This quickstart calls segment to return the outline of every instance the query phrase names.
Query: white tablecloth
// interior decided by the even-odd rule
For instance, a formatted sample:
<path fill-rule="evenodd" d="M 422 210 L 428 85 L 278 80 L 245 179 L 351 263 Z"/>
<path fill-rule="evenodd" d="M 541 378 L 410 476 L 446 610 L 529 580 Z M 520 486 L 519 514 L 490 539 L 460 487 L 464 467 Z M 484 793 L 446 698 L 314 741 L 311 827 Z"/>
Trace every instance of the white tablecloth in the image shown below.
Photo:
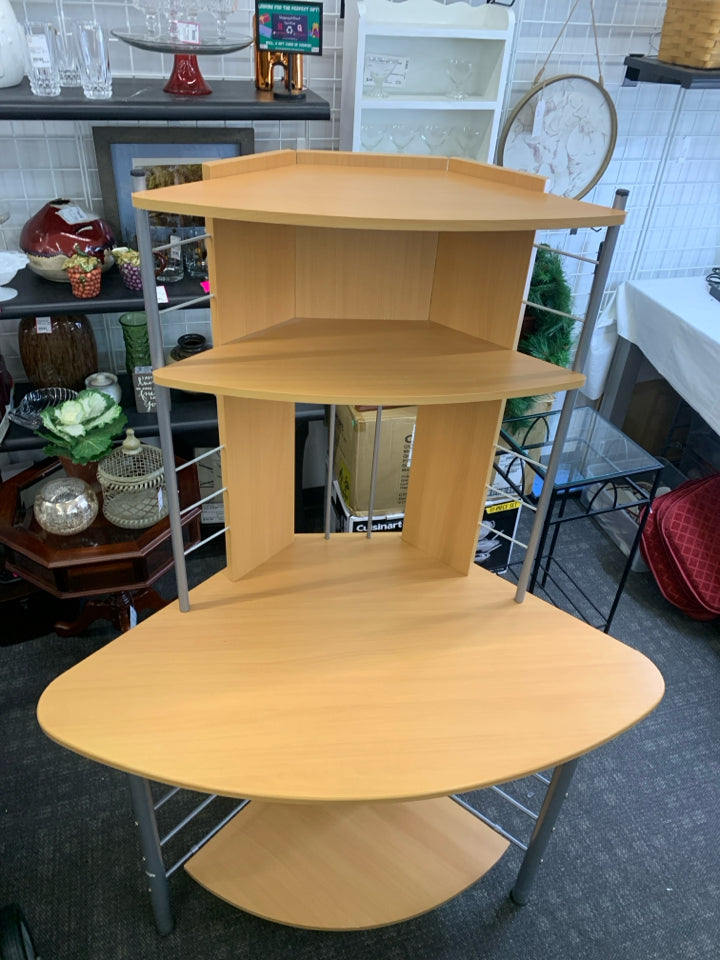
<path fill-rule="evenodd" d="M 588 370 L 588 383 L 584 392 L 594 398 L 600 395 L 609 362 L 608 350 L 618 335 L 635 344 L 647 359 L 678 393 L 716 432 L 720 434 L 720 303 L 709 294 L 707 282 L 701 277 L 627 282 L 620 285 L 614 302 L 598 323 L 593 342 Z"/>

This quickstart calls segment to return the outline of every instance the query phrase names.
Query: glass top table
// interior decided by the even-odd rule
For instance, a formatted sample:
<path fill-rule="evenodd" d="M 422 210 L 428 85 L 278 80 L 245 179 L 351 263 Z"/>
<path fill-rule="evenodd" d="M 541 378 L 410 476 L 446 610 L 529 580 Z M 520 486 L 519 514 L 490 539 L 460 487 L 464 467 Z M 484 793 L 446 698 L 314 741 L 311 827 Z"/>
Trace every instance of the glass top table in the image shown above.
<path fill-rule="evenodd" d="M 605 482 L 661 469 L 662 464 L 590 407 L 578 407 L 573 412 L 554 486 L 559 491 L 570 485 Z M 501 434 L 508 447 L 531 458 L 534 462 L 533 469 L 543 480 L 552 448 L 560 410 L 503 421 Z"/>
<path fill-rule="evenodd" d="M 663 464 L 590 407 L 578 407 L 572 413 L 568 433 L 562 451 L 529 585 L 530 591 L 542 590 L 553 603 L 560 597 L 585 619 L 590 619 L 582 610 L 591 610 L 591 616 L 600 618 L 598 625 L 608 633 L 639 546 L 647 507 L 654 498 Z M 572 576 L 563 569 L 556 556 L 557 541 L 561 525 L 566 522 L 632 509 L 638 522 L 629 522 L 630 535 L 625 550 L 627 558 L 609 612 L 606 616 L 588 595 L 581 592 Z M 496 467 L 498 474 L 527 504 L 538 497 L 543 485 L 560 415 L 559 409 L 502 421 L 499 447 L 504 455 Z M 572 599 L 574 594 L 581 596 L 581 603 Z"/>

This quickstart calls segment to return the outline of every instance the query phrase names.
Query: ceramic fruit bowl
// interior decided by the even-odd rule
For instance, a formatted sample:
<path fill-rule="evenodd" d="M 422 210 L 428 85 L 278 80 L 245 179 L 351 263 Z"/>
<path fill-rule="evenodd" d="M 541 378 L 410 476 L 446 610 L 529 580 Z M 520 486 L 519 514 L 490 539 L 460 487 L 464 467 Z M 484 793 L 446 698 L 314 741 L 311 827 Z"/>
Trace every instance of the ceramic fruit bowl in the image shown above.
<path fill-rule="evenodd" d="M 0 251 L 0 302 L 7 301 L 17 296 L 17 290 L 10 287 L 5 287 L 14 277 L 17 272 L 28 264 L 28 257 L 23 253 L 19 251 Z"/>
<path fill-rule="evenodd" d="M 87 213 L 70 199 L 56 199 L 49 202 L 23 226 L 20 236 L 20 247 L 28 256 L 30 269 L 41 277 L 57 282 L 69 282 L 69 278 L 62 265 L 79 247 L 84 253 L 97 257 L 102 271 L 109 269 L 114 262 L 111 252 L 115 240 L 109 224 L 91 213 Z"/>

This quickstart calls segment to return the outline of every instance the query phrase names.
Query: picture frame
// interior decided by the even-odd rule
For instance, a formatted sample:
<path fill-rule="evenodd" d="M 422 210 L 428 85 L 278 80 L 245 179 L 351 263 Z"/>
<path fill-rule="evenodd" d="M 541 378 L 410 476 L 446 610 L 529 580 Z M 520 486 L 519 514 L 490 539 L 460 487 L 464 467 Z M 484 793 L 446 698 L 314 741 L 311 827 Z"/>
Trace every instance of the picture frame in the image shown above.
<path fill-rule="evenodd" d="M 152 188 L 153 177 L 160 181 L 154 185 L 201 180 L 201 165 L 204 161 L 246 155 L 254 152 L 254 130 L 250 128 L 216 128 L 120 126 L 100 126 L 92 128 L 93 138 L 104 209 L 104 219 L 108 221 L 115 232 L 116 243 L 136 247 L 134 209 L 132 205 L 130 174 L 133 167 L 142 167 L 149 172 L 148 187 Z M 194 218 L 188 218 L 188 225 L 196 222 Z"/>

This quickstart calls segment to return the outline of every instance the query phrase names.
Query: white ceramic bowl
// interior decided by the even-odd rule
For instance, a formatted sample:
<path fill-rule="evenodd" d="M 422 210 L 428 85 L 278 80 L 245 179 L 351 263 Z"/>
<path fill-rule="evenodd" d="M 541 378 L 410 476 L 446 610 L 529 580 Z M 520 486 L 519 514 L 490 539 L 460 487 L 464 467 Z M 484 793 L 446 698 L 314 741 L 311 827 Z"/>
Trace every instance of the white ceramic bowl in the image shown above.
<path fill-rule="evenodd" d="M 11 281 L 19 269 L 24 268 L 28 263 L 28 257 L 23 253 L 19 251 L 0 251 L 0 302 L 11 299 L 18 294 L 13 288 L 1 289 L 3 286 Z"/>

